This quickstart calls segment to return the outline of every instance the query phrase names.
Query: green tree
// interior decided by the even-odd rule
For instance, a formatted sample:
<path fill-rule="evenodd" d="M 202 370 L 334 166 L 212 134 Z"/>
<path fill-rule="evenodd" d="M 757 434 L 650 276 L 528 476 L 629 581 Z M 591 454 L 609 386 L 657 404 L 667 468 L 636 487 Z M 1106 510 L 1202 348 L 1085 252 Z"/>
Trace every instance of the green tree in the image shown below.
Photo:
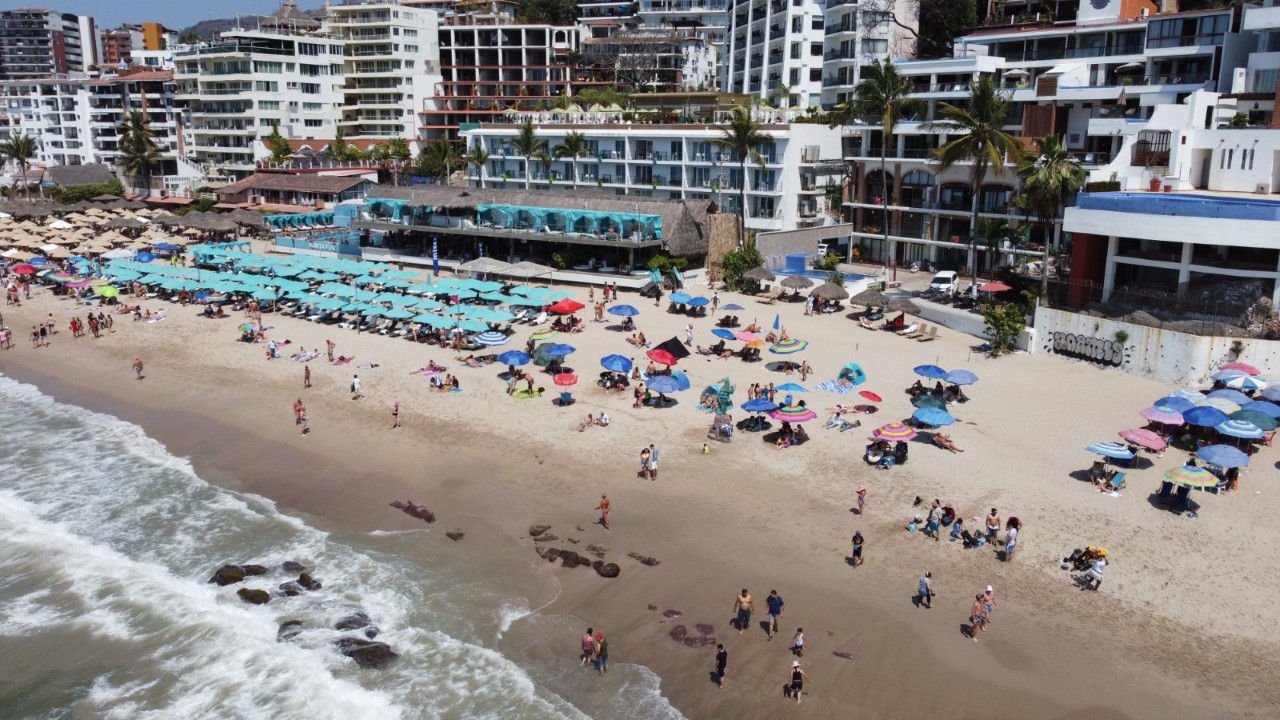
<path fill-rule="evenodd" d="M 148 196 L 151 192 L 150 181 L 153 168 L 160 163 L 160 154 L 155 142 L 155 136 L 145 116 L 139 111 L 132 111 L 116 131 L 120 137 L 119 146 L 122 154 L 120 164 L 126 174 L 141 177 Z"/>
<path fill-rule="evenodd" d="M 575 0 L 521 0 L 518 6 L 517 17 L 521 22 L 571 25 L 575 22 L 579 14 L 577 5 Z"/>
<path fill-rule="evenodd" d="M 953 39 L 966 35 L 977 23 L 977 3 L 973 0 L 919 0 L 919 33 L 917 37 L 916 58 L 952 58 Z"/>
<path fill-rule="evenodd" d="M 1054 224 L 1060 211 L 1083 187 L 1087 174 L 1078 162 L 1069 157 L 1058 136 L 1051 135 L 1035 139 L 1036 151 L 1024 153 L 1016 172 L 1023 182 L 1022 193 L 1026 203 L 1034 212 L 1042 228 L 1045 251 L 1045 257 L 1041 270 L 1041 285 L 1040 302 L 1047 307 L 1049 302 L 1048 281 L 1049 260 L 1054 233 Z"/>
<path fill-rule="evenodd" d="M 585 136 L 581 133 L 576 131 L 570 131 L 566 135 L 562 143 L 555 147 L 553 153 L 556 159 L 569 159 L 569 166 L 573 188 L 578 189 L 578 171 L 576 159 L 589 154 Z"/>
<path fill-rule="evenodd" d="M 22 133 L 18 133 L 11 136 L 9 140 L 0 143 L 0 157 L 7 161 L 12 161 L 23 175 L 24 192 L 29 198 L 30 184 L 25 175 L 30 169 L 31 159 L 37 154 L 38 146 L 35 137 Z"/>
<path fill-rule="evenodd" d="M 425 147 L 420 154 L 418 164 L 419 170 L 443 184 L 448 184 L 449 176 L 457 169 L 458 161 L 454 145 L 444 137 Z"/>
<path fill-rule="evenodd" d="M 410 159 L 413 156 L 408 143 L 403 137 L 395 137 L 386 146 L 387 156 L 391 161 L 403 162 Z"/>
<path fill-rule="evenodd" d="M 529 186 L 531 162 L 536 159 L 542 161 L 545 166 L 549 162 L 548 145 L 546 140 L 537 136 L 536 129 L 531 118 L 526 118 L 510 143 L 517 153 L 525 157 L 524 166 L 524 183 L 526 190 Z"/>
<path fill-rule="evenodd" d="M 988 173 L 1002 174 L 1005 170 L 1005 157 L 1020 157 L 1021 147 L 1017 139 L 1002 129 L 1008 115 L 1008 99 L 997 91 L 990 76 L 984 76 L 975 84 L 969 104 L 965 107 L 943 103 L 939 108 L 940 119 L 923 125 L 926 130 L 939 131 L 958 136 L 935 150 L 935 158 L 941 169 L 945 170 L 963 161 L 971 161 L 972 217 L 970 238 L 971 282 L 977 282 L 977 246 L 982 185 Z"/>
<path fill-rule="evenodd" d="M 887 183 L 887 151 L 894 142 L 894 131 L 899 121 L 912 114 L 922 112 L 924 106 L 919 100 L 909 97 L 910 87 L 891 59 L 876 60 L 866 69 L 851 101 L 838 106 L 832 118 L 831 127 L 847 124 L 859 116 L 875 116 L 879 118 L 882 129 L 882 139 L 880 144 L 881 176 L 886 186 L 881 208 L 883 233 L 887 252 L 886 267 L 892 266 L 896 275 L 897 254 L 896 241 L 891 237 L 888 206 L 890 201 Z"/>
<path fill-rule="evenodd" d="M 477 187 L 484 188 L 484 171 L 490 156 L 489 152 L 485 148 L 482 142 L 478 141 L 470 148 L 465 159 L 468 164 L 476 169 Z"/>
<path fill-rule="evenodd" d="M 762 254 L 754 247 L 727 252 L 722 259 L 722 266 L 725 284 L 728 289 L 735 291 L 741 290 L 743 286 L 743 276 L 747 271 L 764 265 L 765 260 Z"/>
<path fill-rule="evenodd" d="M 335 135 L 334 139 L 327 148 L 326 153 L 330 160 L 337 162 L 343 162 L 349 159 L 349 151 L 350 149 L 345 140 L 345 132 L 342 125 L 338 125 L 335 130 Z"/>
<path fill-rule="evenodd" d="M 271 154 L 271 161 L 274 163 L 282 163 L 290 157 L 293 153 L 293 149 L 286 138 L 280 133 L 278 122 L 272 121 L 272 131 L 267 140 L 267 144 Z"/>
<path fill-rule="evenodd" d="M 982 313 L 985 323 L 991 349 L 990 354 L 994 357 L 999 355 L 1016 347 L 1016 343 L 1019 336 L 1025 328 L 1025 321 L 1024 310 L 1022 306 L 1014 303 L 1008 303 L 1003 305 L 988 304 L 984 306 Z"/>
<path fill-rule="evenodd" d="M 757 148 L 774 142 L 772 136 L 760 130 L 760 125 L 747 108 L 739 106 L 733 109 L 731 121 L 722 129 L 722 136 L 711 140 L 715 146 L 737 153 L 741 170 L 740 201 L 739 214 L 740 218 L 739 239 L 739 249 L 746 248 L 746 200 L 747 172 L 746 165 L 749 159 L 760 167 L 764 167 L 764 160 Z"/>

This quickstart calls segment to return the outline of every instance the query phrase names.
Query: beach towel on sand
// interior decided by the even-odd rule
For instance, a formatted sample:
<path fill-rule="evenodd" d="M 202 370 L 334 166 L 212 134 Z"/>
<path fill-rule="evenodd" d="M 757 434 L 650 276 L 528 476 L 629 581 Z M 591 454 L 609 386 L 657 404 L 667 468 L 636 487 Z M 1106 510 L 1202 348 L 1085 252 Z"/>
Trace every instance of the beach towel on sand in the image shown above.
<path fill-rule="evenodd" d="M 815 386 L 819 389 L 838 394 L 846 394 L 851 393 L 857 390 L 857 386 L 851 383 L 843 383 L 839 380 L 829 380 L 820 383 Z"/>
<path fill-rule="evenodd" d="M 341 365 L 345 365 L 350 363 L 354 360 L 354 356 L 350 358 L 346 358 L 335 360 L 332 364 L 336 366 Z"/>
<path fill-rule="evenodd" d="M 526 389 L 515 391 L 512 395 L 518 399 L 529 399 L 539 397 L 546 393 L 535 391 L 531 393 Z"/>

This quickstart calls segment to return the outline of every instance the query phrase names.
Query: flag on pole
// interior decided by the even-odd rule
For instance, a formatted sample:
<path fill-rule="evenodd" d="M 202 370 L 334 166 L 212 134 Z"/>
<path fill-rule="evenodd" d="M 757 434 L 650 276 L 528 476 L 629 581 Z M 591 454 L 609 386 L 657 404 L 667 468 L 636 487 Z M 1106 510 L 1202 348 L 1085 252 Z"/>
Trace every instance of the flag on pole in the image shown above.
<path fill-rule="evenodd" d="M 439 236 L 434 235 L 432 237 L 432 271 L 433 275 L 438 276 L 439 272 L 438 237 Z"/>

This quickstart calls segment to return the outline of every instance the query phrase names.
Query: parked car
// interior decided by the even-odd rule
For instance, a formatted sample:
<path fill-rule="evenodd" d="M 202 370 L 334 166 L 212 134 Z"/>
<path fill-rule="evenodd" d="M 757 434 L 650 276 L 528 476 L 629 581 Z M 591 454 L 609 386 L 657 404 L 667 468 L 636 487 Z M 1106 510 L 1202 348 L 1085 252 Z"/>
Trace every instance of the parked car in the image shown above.
<path fill-rule="evenodd" d="M 958 289 L 959 279 L 956 271 L 941 271 L 936 274 L 929 283 L 928 291 L 933 294 L 948 295 L 954 294 Z"/>

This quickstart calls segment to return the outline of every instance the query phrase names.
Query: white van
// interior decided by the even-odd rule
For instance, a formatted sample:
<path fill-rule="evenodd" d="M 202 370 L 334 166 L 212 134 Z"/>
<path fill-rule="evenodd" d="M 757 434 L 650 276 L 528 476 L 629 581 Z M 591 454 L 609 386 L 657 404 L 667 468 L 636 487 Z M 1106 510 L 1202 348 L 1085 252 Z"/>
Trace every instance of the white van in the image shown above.
<path fill-rule="evenodd" d="M 952 295 L 958 290 L 958 273 L 955 271 L 940 271 L 930 281 L 928 290 L 933 293 L 947 295 Z"/>

